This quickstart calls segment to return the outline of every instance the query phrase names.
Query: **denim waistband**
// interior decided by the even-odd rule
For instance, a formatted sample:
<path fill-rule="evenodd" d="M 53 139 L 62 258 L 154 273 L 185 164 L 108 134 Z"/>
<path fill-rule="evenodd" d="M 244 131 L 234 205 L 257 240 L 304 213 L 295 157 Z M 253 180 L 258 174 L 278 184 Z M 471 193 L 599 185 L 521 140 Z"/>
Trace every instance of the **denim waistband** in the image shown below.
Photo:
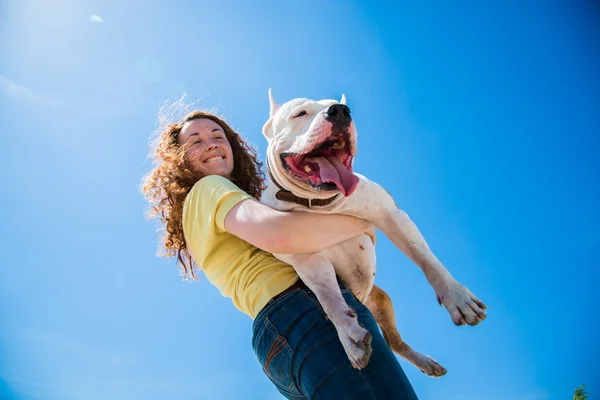
<path fill-rule="evenodd" d="M 274 307 L 287 299 L 291 295 L 299 291 L 303 290 L 310 294 L 311 290 L 300 280 L 303 285 L 296 287 L 296 283 L 289 288 L 284 291 L 282 295 L 277 295 L 266 304 L 259 312 L 255 318 L 253 324 L 253 329 L 261 322 L 268 313 L 270 309 Z M 336 274 L 337 283 L 343 293 L 349 291 L 348 287 L 342 279 Z M 289 291 L 286 293 L 284 292 Z"/>

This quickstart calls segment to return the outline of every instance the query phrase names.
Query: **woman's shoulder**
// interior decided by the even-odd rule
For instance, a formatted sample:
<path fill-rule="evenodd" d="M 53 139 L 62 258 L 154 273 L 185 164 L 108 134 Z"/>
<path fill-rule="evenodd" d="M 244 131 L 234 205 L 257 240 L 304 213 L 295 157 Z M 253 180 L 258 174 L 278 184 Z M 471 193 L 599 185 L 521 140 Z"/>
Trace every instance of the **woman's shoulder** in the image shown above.
<path fill-rule="evenodd" d="M 195 183 L 192 189 L 192 192 L 197 192 L 206 189 L 210 190 L 215 189 L 220 189 L 225 191 L 236 190 L 242 191 L 239 187 L 228 179 L 222 176 L 218 175 L 209 175 L 202 178 Z"/>
<path fill-rule="evenodd" d="M 228 179 L 222 176 L 218 175 L 208 175 L 203 177 L 196 182 L 195 186 L 200 185 L 208 185 L 206 186 L 215 185 L 233 185 L 233 182 L 232 182 Z"/>
<path fill-rule="evenodd" d="M 225 197 L 234 197 L 245 198 L 250 196 L 230 180 L 220 175 L 209 175 L 202 178 L 196 182 L 186 197 L 184 207 L 185 211 L 187 203 L 192 202 L 209 203 L 207 204 L 217 203 Z"/>
<path fill-rule="evenodd" d="M 194 227 L 198 221 L 214 221 L 219 229 L 224 230 L 224 220 L 227 214 L 235 205 L 241 201 L 252 197 L 228 179 L 224 177 L 216 175 L 209 175 L 198 180 L 187 195 L 183 207 L 183 211 L 184 231 L 191 222 Z M 212 214 L 214 218 L 207 218 Z"/>

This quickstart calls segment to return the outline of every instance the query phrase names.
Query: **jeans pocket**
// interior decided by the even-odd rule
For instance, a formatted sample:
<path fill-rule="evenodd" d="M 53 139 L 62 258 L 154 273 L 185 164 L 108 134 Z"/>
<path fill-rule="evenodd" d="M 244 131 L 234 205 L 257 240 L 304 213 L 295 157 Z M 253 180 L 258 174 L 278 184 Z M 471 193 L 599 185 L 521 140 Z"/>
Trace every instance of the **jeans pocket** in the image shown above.
<path fill-rule="evenodd" d="M 271 322 L 268 317 L 266 317 L 258 334 L 254 349 L 259 362 L 262 366 L 264 371 L 274 384 L 287 391 L 296 392 L 294 382 L 291 373 L 291 360 L 292 352 L 286 338 L 278 334 L 276 327 Z"/>

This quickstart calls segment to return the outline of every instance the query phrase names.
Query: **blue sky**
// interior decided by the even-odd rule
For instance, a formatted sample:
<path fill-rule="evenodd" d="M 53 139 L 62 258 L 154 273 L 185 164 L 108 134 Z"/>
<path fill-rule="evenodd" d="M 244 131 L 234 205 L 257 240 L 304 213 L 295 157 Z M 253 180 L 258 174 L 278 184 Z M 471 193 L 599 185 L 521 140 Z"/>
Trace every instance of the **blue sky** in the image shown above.
<path fill-rule="evenodd" d="M 590 394 L 597 394 L 599 345 L 592 339 L 600 324 L 594 288 L 598 281 L 599 217 L 600 92 L 599 9 L 593 2 L 474 2 L 240 1 L 232 0 L 139 2 L 75 0 L 0 0 L 0 127 L 3 155 L 0 159 L 0 226 L 0 399 L 280 399 L 260 368 L 251 349 L 251 321 L 205 280 L 190 285 L 181 281 L 175 263 L 156 257 L 156 227 L 144 217 L 145 204 L 137 187 L 148 167 L 147 139 L 157 125 L 157 110 L 166 99 L 186 91 L 202 108 L 216 108 L 263 154 L 266 146 L 260 130 L 268 115 L 268 87 L 280 102 L 296 97 L 339 98 L 345 92 L 358 128 L 360 150 L 355 169 L 383 185 L 418 224 L 433 250 L 456 277 L 489 305 L 488 320 L 476 327 L 455 327 L 418 268 L 379 234 L 377 283 L 393 297 L 401 334 L 412 347 L 434 357 L 450 371 L 441 380 L 430 379 L 403 360 L 402 364 L 421 399 L 555 400 L 570 398 L 576 386 L 586 382 Z"/>

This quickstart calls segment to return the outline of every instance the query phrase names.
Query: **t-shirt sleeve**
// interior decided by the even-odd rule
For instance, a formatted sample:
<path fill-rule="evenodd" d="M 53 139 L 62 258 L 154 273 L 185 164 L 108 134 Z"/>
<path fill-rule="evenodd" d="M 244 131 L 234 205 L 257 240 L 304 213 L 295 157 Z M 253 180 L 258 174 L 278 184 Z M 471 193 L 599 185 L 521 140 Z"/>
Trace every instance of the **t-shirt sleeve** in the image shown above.
<path fill-rule="evenodd" d="M 183 223 L 186 236 L 193 233 L 193 236 L 199 235 L 205 239 L 209 238 L 211 232 L 222 232 L 226 231 L 224 224 L 225 219 L 230 210 L 241 201 L 252 197 L 242 190 L 231 181 L 223 177 L 215 175 L 211 175 L 203 178 L 198 181 L 187 196 L 184 204 L 183 215 Z"/>

